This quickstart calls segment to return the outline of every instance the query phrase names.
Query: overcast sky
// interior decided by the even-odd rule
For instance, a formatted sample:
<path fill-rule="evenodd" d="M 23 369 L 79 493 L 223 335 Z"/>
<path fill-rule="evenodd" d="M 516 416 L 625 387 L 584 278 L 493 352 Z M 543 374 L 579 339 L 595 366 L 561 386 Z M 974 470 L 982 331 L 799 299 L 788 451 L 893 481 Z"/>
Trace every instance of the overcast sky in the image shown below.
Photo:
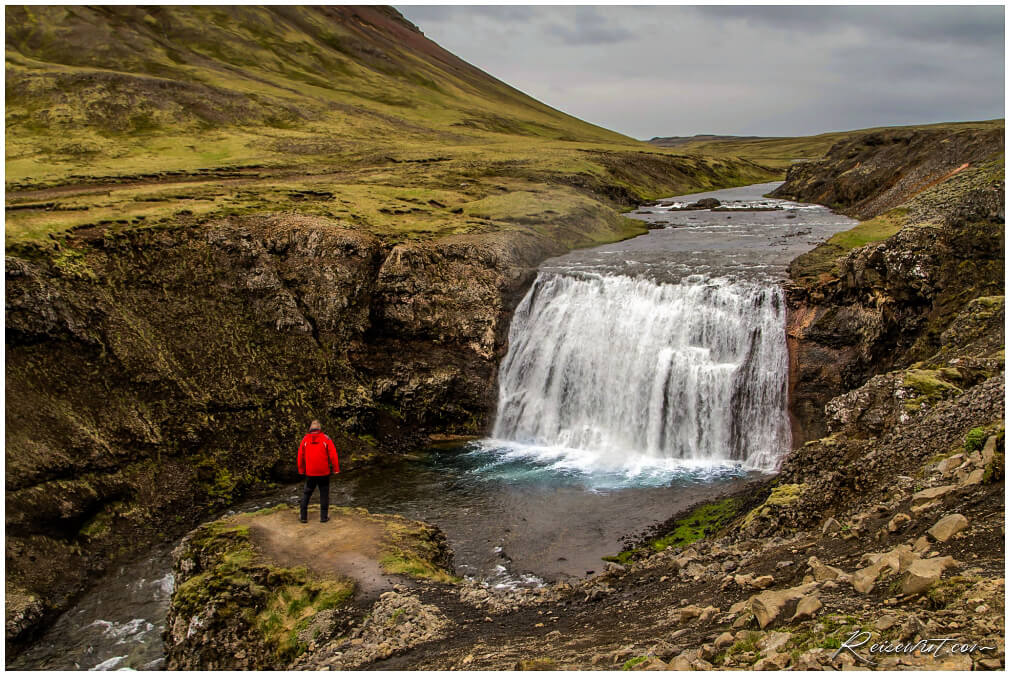
<path fill-rule="evenodd" d="M 996 6 L 833 7 L 829 6 L 399 6 L 400 11 L 432 39 L 464 59 L 547 104 L 581 118 L 637 138 L 714 133 L 750 135 L 801 135 L 878 126 L 1004 117 L 1004 7 Z"/>

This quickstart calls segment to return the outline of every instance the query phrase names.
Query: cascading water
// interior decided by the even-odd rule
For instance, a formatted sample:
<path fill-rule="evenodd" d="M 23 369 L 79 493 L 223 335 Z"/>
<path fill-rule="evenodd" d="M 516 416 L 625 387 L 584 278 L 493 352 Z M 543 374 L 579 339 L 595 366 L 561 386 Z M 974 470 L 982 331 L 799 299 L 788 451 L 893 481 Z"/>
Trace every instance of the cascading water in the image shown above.
<path fill-rule="evenodd" d="M 580 455 L 583 464 L 630 471 L 657 463 L 703 463 L 738 462 L 748 469 L 772 470 L 791 441 L 786 409 L 788 361 L 785 338 L 785 302 L 779 285 L 760 281 L 737 281 L 693 275 L 673 284 L 620 275 L 541 273 L 515 312 L 509 335 L 509 350 L 500 368 L 499 402 L 493 435 L 498 441 Z"/>

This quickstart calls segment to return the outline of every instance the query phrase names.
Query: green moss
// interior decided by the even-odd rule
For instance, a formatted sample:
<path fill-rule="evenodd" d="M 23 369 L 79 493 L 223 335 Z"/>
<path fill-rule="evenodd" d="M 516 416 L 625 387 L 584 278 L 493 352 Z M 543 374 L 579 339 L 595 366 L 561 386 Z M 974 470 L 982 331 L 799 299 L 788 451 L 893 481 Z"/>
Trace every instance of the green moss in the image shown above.
<path fill-rule="evenodd" d="M 686 516 L 674 522 L 672 529 L 666 534 L 650 540 L 645 547 L 654 551 L 661 551 L 673 547 L 682 547 L 708 536 L 716 533 L 729 523 L 739 512 L 741 501 L 736 498 L 726 498 L 712 503 L 704 504 L 694 509 Z M 602 557 L 603 560 L 626 564 L 639 557 L 644 553 L 642 549 L 630 549 L 613 556 Z"/>
<path fill-rule="evenodd" d="M 669 534 L 652 541 L 649 546 L 658 552 L 671 547 L 681 547 L 715 533 L 728 523 L 738 513 L 740 501 L 734 498 L 727 498 L 713 503 L 709 503 L 696 508 L 686 517 L 677 521 Z"/>
<path fill-rule="evenodd" d="M 964 449 L 966 453 L 971 453 L 982 449 L 988 436 L 986 430 L 982 427 L 974 427 L 966 435 L 964 441 Z"/>
<path fill-rule="evenodd" d="M 111 525 L 114 516 L 105 510 L 96 515 L 84 524 L 80 529 L 79 534 L 90 539 L 97 539 L 109 534 Z"/>
<path fill-rule="evenodd" d="M 53 265 L 63 275 L 71 278 L 93 280 L 97 278 L 95 273 L 87 263 L 85 254 L 81 251 L 63 245 L 52 258 Z"/>
<path fill-rule="evenodd" d="M 294 583 L 273 590 L 267 599 L 263 610 L 256 615 L 255 625 L 282 664 L 288 663 L 304 652 L 306 644 L 298 637 L 318 612 L 338 607 L 350 599 L 355 588 L 350 580 L 323 580 L 310 578 L 304 570 L 284 571 L 283 573 L 294 578 Z"/>
<path fill-rule="evenodd" d="M 648 660 L 648 656 L 636 656 L 625 661 L 622 665 L 622 670 L 632 670 L 636 666 Z"/>
<path fill-rule="evenodd" d="M 867 244 L 887 239 L 897 233 L 907 221 L 908 208 L 895 208 L 875 218 L 862 222 L 849 230 L 833 235 L 828 241 L 844 250 L 848 250 L 861 247 Z"/>
<path fill-rule="evenodd" d="M 727 657 L 735 657 L 747 653 L 753 654 L 748 663 L 753 664 L 759 659 L 760 655 L 757 646 L 761 636 L 758 632 L 751 632 L 743 638 L 737 641 L 726 650 L 720 661 L 724 662 Z"/>
<path fill-rule="evenodd" d="M 963 389 L 947 381 L 950 379 L 960 379 L 960 374 L 952 369 L 940 369 L 936 370 L 922 369 L 910 369 L 904 372 L 903 381 L 903 386 L 912 390 L 919 395 L 906 401 L 903 405 L 907 411 L 917 411 L 924 405 L 931 405 L 940 400 L 961 394 Z"/>
<path fill-rule="evenodd" d="M 926 593 L 925 597 L 928 607 L 933 610 L 941 610 L 945 608 L 951 603 L 959 599 L 974 582 L 971 578 L 964 576 L 954 576 L 947 578 L 943 578 L 934 583 Z"/>
<path fill-rule="evenodd" d="M 763 504 L 751 510 L 744 519 L 741 526 L 746 527 L 757 518 L 770 516 L 774 507 L 788 506 L 800 498 L 806 488 L 806 484 L 782 484 L 773 488 L 769 496 Z"/>
<path fill-rule="evenodd" d="M 387 573 L 403 575 L 417 579 L 424 579 L 439 582 L 452 583 L 459 582 L 460 578 L 454 576 L 442 569 L 412 553 L 401 551 L 391 552 L 379 560 L 382 570 Z"/>
<path fill-rule="evenodd" d="M 846 616 L 828 615 L 822 617 L 815 621 L 807 622 L 800 626 L 787 628 L 793 635 L 788 642 L 786 648 L 795 658 L 805 651 L 815 648 L 837 649 L 847 637 L 851 635 L 853 631 L 872 631 L 876 637 L 882 635 L 872 626 L 876 618 L 862 618 L 851 615 Z"/>
<path fill-rule="evenodd" d="M 194 616 L 213 603 L 221 617 L 247 617 L 249 624 L 282 664 L 288 663 L 304 651 L 306 645 L 299 638 L 299 634 L 319 611 L 340 607 L 350 599 L 354 590 L 354 581 L 342 578 L 319 578 L 312 575 L 304 568 L 285 568 L 270 566 L 256 553 L 252 545 L 248 527 L 224 519 L 201 527 L 191 536 L 188 547 L 207 563 L 204 571 L 187 579 L 176 588 L 172 601 L 173 608 L 183 616 Z"/>

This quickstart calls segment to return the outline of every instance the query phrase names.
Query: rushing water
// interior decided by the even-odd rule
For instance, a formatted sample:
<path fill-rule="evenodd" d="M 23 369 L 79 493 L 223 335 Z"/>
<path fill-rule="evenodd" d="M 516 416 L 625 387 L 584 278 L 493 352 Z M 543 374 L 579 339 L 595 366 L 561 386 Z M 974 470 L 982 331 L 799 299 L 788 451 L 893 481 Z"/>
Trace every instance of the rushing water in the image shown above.
<path fill-rule="evenodd" d="M 671 199 L 633 214 L 657 229 L 642 237 L 568 254 L 543 263 L 539 276 L 516 311 L 500 373 L 500 397 L 492 438 L 460 447 L 443 449 L 395 467 L 345 472 L 333 483 L 332 502 L 425 520 L 441 526 L 455 552 L 458 572 L 493 586 L 534 585 L 599 569 L 601 556 L 620 551 L 623 536 L 638 533 L 699 500 L 718 494 L 773 468 L 789 443 L 785 412 L 785 309 L 780 285 L 789 260 L 853 222 L 823 208 L 762 198 L 778 184 L 767 184 Z M 57 621 L 40 641 L 8 667 L 44 669 L 155 669 L 163 667 L 161 635 L 172 585 L 170 546 L 113 570 Z M 297 500 L 298 486 L 287 486 L 271 496 L 237 507 L 242 511 Z M 717 197 L 734 211 L 685 211 L 678 207 L 705 196 Z M 774 211 L 745 211 L 749 207 L 782 207 Z"/>
<path fill-rule="evenodd" d="M 518 308 L 511 326 L 509 351 L 501 366 L 499 403 L 493 436 L 526 444 L 567 449 L 601 467 L 639 466 L 673 461 L 716 462 L 740 461 L 748 468 L 769 471 L 789 444 L 786 398 L 787 357 L 784 332 L 785 306 L 781 290 L 775 285 L 722 279 L 690 278 L 677 284 L 659 284 L 648 279 L 617 275 L 573 276 L 550 272 L 541 274 Z"/>
<path fill-rule="evenodd" d="M 781 284 L 788 261 L 831 233 L 851 226 L 851 221 L 822 207 L 762 198 L 776 183 L 694 195 L 637 211 L 634 216 L 661 228 L 626 242 L 580 251 L 548 261 L 515 312 L 509 335 L 509 350 L 500 367 L 498 408 L 492 438 L 483 444 L 489 452 L 553 461 L 557 467 L 579 468 L 589 474 L 623 472 L 631 482 L 648 476 L 651 481 L 689 469 L 735 466 L 760 471 L 773 471 L 791 442 L 786 406 L 788 363 L 785 334 L 786 309 Z M 682 210 L 684 204 L 708 195 L 721 200 L 728 211 Z"/>

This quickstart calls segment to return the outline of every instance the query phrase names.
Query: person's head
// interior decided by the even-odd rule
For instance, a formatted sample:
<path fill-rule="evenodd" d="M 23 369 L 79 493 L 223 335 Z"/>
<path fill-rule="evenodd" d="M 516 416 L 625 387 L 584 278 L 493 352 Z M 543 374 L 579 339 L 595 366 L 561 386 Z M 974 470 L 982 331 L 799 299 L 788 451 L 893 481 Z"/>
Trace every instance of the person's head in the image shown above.
<path fill-rule="evenodd" d="M 310 425 L 309 432 L 317 432 L 321 430 L 321 426 L 319 420 L 313 420 Z"/>

